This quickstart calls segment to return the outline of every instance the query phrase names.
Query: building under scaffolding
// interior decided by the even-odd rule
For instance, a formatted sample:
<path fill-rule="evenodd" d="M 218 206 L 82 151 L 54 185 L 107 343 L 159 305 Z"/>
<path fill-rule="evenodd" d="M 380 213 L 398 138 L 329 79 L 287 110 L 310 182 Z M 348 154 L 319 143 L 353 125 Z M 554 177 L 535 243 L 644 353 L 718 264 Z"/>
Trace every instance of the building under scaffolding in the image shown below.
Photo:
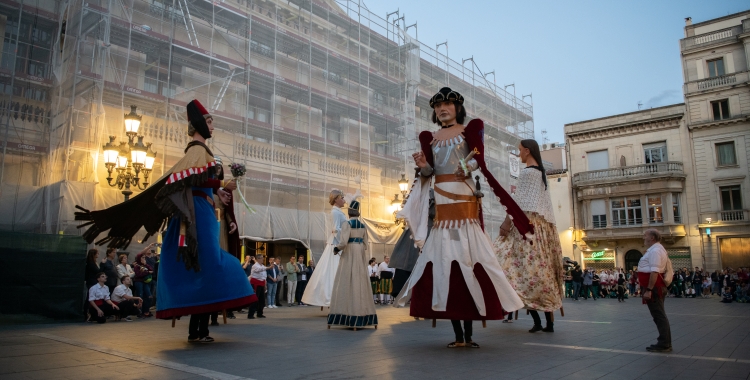
<path fill-rule="evenodd" d="M 465 95 L 468 115 L 485 120 L 488 167 L 505 186 L 511 185 L 507 156 L 521 138 L 533 138 L 532 106 L 488 81 L 472 58 L 459 63 L 411 37 L 398 14 L 382 17 L 372 14 L 357 1 L 335 0 L 1 0 L 0 25 L 3 35 L 0 75 L 0 124 L 3 144 L 1 174 L 0 229 L 44 233 L 79 234 L 72 216 L 76 204 L 95 210 L 122 202 L 121 190 L 108 186 L 102 147 L 111 135 L 126 140 L 123 117 L 133 104 L 143 116 L 139 132 L 157 153 L 151 180 L 156 179 L 182 156 L 187 141 L 185 104 L 198 98 L 213 114 L 216 131 L 209 147 L 227 163 L 244 163 L 249 170 L 239 187 L 257 213 L 253 215 L 237 205 L 242 235 L 260 239 L 296 239 L 319 254 L 325 243 L 329 210 L 327 195 L 332 187 L 362 194 L 363 217 L 391 226 L 394 219 L 390 206 L 402 174 L 413 176 L 410 154 L 418 148 L 417 135 L 420 130 L 435 129 L 427 99 L 446 84 Z M 488 233 L 495 235 L 505 213 L 493 198 L 484 202 Z M 390 249 L 385 245 L 370 251 L 377 255 Z"/>

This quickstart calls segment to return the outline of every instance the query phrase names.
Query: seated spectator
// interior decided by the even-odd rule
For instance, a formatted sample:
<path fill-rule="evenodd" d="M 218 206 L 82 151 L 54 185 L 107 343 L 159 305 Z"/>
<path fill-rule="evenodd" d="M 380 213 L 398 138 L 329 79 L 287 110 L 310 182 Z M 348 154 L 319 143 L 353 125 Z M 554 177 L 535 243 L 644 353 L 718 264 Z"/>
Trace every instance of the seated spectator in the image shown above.
<path fill-rule="evenodd" d="M 109 289 L 106 285 L 107 277 L 104 272 L 100 272 L 97 276 L 97 284 L 93 285 L 89 290 L 89 295 L 88 299 L 90 307 L 90 315 L 89 320 L 93 319 L 94 320 L 101 324 L 106 322 L 106 318 L 111 315 L 115 315 L 115 310 L 119 310 L 118 306 L 111 302 Z"/>
<path fill-rule="evenodd" d="M 695 289 L 692 285 L 692 282 L 688 281 L 685 281 L 685 298 L 695 298 L 696 296 Z"/>
<path fill-rule="evenodd" d="M 117 267 L 117 271 L 119 278 L 121 278 L 126 275 L 133 279 L 135 275 L 135 273 L 132 268 L 127 262 L 128 256 L 125 254 L 121 254 L 118 259 L 119 263 Z"/>
<path fill-rule="evenodd" d="M 140 253 L 136 258 L 134 265 L 135 276 L 133 280 L 136 291 L 143 301 L 141 311 L 141 316 L 145 318 L 153 316 L 150 314 L 151 296 L 151 285 L 153 269 L 147 264 L 146 257 Z"/>
<path fill-rule="evenodd" d="M 733 296 L 730 287 L 726 286 L 728 287 L 725 287 L 723 292 L 722 293 L 722 298 L 721 302 L 726 303 L 731 303 L 733 300 Z"/>
<path fill-rule="evenodd" d="M 134 297 L 131 290 L 132 280 L 129 275 L 125 275 L 120 278 L 121 284 L 116 287 L 113 292 L 111 298 L 112 302 L 120 308 L 120 312 L 118 318 L 118 320 L 124 317 L 124 320 L 128 322 L 132 321 L 130 315 L 139 315 L 143 300 L 139 297 Z"/>

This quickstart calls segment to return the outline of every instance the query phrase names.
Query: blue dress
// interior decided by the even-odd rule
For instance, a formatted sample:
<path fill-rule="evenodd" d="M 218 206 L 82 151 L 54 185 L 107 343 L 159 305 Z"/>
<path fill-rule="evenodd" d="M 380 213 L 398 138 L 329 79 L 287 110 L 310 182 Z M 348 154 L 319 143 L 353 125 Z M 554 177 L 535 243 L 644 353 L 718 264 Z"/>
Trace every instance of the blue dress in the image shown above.
<path fill-rule="evenodd" d="M 216 219 L 214 208 L 204 197 L 193 196 L 197 231 L 198 255 L 201 271 L 186 270 L 184 261 L 177 259 L 178 243 L 180 235 L 180 216 L 171 217 L 164 239 L 161 253 L 157 294 L 158 303 L 156 317 L 162 319 L 169 319 L 186 315 L 207 313 L 229 309 L 240 308 L 258 301 L 239 260 L 219 247 L 219 224 Z M 193 191 L 200 191 L 213 198 L 212 188 L 203 188 L 193 187 Z"/>

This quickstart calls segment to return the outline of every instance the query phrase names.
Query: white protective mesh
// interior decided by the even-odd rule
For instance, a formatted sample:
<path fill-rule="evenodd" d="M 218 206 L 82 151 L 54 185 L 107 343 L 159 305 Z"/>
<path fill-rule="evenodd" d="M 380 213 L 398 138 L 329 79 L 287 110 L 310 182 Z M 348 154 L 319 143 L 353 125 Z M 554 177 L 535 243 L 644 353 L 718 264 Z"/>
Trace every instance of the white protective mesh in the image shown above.
<path fill-rule="evenodd" d="M 241 234 L 261 239 L 297 239 L 315 251 L 323 249 L 330 216 L 327 194 L 333 187 L 361 195 L 363 217 L 382 222 L 393 221 L 390 205 L 402 173 L 413 176 L 410 154 L 418 148 L 417 135 L 421 130 L 435 130 L 427 100 L 440 88 L 447 85 L 464 94 L 469 116 L 482 118 L 486 125 L 486 162 L 502 184 L 509 187 L 508 148 L 533 135 L 532 106 L 488 82 L 473 60 L 457 63 L 404 32 L 403 19 L 383 18 L 370 13 L 356 1 L 311 0 L 271 1 L 241 0 L 32 0 L 19 3 L 9 0 L 0 5 L 0 26 L 5 32 L 0 80 L 0 132 L 7 144 L 2 151 L 0 229 L 71 234 L 79 233 L 73 220 L 74 204 L 90 208 L 103 208 L 123 201 L 119 189 L 108 187 L 102 147 L 111 135 L 125 142 L 124 115 L 133 104 L 143 116 L 139 132 L 158 154 L 150 180 L 154 181 L 179 159 L 188 140 L 184 107 L 191 99 L 199 99 L 213 114 L 217 130 L 209 145 L 226 163 L 243 162 L 249 170 L 239 187 L 257 214 L 250 214 L 237 203 Z M 493 196 L 483 201 L 489 234 L 494 235 L 504 214 Z M 388 250 L 388 242 L 377 250 Z"/>

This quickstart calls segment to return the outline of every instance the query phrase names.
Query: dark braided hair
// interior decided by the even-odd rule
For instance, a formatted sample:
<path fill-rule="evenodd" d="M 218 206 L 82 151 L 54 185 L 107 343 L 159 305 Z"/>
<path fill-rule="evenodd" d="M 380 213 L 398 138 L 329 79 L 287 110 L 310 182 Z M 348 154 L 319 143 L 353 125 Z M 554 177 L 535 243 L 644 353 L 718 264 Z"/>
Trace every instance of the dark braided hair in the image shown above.
<path fill-rule="evenodd" d="M 535 166 L 528 166 L 541 171 L 542 175 L 542 179 L 545 186 L 545 191 L 547 188 L 547 184 L 546 171 L 543 165 L 543 160 L 542 160 L 538 143 L 532 139 L 526 139 L 521 141 L 521 145 L 525 148 L 529 149 L 531 155 L 535 160 L 538 164 Z"/>

